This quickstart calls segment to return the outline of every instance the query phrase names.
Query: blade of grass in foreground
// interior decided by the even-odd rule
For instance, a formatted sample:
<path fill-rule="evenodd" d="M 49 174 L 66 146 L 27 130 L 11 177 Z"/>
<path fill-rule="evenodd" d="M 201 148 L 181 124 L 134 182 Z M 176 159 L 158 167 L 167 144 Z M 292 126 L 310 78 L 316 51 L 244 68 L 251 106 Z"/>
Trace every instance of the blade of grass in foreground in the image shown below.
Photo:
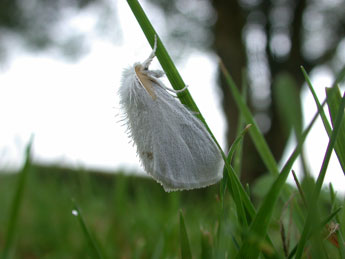
<path fill-rule="evenodd" d="M 235 173 L 232 167 L 230 166 L 230 171 L 226 168 L 224 168 L 223 176 L 223 180 L 221 181 L 220 188 L 221 208 L 220 212 L 219 225 L 217 231 L 217 235 L 218 243 L 221 238 L 221 234 L 224 220 L 225 216 L 224 205 L 224 197 L 227 186 L 230 193 L 233 198 L 236 207 L 237 217 L 238 221 L 242 227 L 247 228 L 248 224 L 244 204 L 242 200 L 240 188 L 236 182 L 237 181 L 232 178 L 236 178 Z M 228 155 L 227 159 L 227 163 L 230 165 L 233 155 L 236 149 L 251 125 L 247 125 L 247 126 L 235 140 L 231 146 Z"/>
<path fill-rule="evenodd" d="M 189 242 L 189 241 L 185 225 L 183 215 L 181 210 L 180 213 L 180 241 L 181 255 L 182 259 L 188 259 L 192 258 Z"/>
<path fill-rule="evenodd" d="M 261 240 L 267 235 L 267 231 L 269 223 L 270 223 L 274 208 L 277 201 L 280 193 L 283 189 L 287 178 L 294 162 L 300 153 L 302 149 L 303 143 L 317 118 L 319 113 L 317 112 L 308 126 L 303 133 L 294 151 L 291 155 L 288 160 L 285 164 L 281 172 L 275 181 L 272 185 L 265 197 L 251 225 L 246 239 L 242 245 L 239 252 L 238 258 L 257 258 L 259 255 L 261 247 L 260 246 L 260 242 L 255 244 L 252 242 L 256 242 L 253 240 Z"/>
<path fill-rule="evenodd" d="M 181 90 L 186 86 L 184 82 L 172 60 L 161 41 L 158 35 L 145 13 L 141 6 L 137 0 L 127 0 L 128 4 L 129 5 L 141 28 L 152 48 L 154 46 L 154 42 L 155 34 L 157 37 L 157 46 L 156 55 L 171 84 L 175 90 Z M 191 96 L 187 88 L 186 90 L 179 94 L 178 96 L 181 102 L 185 105 L 193 112 L 200 113 L 198 108 Z"/>
<path fill-rule="evenodd" d="M 24 189 L 28 173 L 30 169 L 31 164 L 30 155 L 32 144 L 32 137 L 26 149 L 26 159 L 23 167 L 19 174 L 19 178 L 17 184 L 10 211 L 9 220 L 7 227 L 7 231 L 6 232 L 4 249 L 2 254 L 2 258 L 4 259 L 8 258 L 13 245 L 14 238 L 17 222 L 18 217 L 23 196 Z"/>
<path fill-rule="evenodd" d="M 242 113 L 240 113 L 238 120 L 237 126 L 236 135 L 237 136 L 235 140 L 232 144 L 229 150 L 227 160 L 230 165 L 232 160 L 233 159 L 234 159 L 234 169 L 240 179 L 241 164 L 242 160 L 242 152 L 243 142 L 242 142 L 244 135 L 248 130 L 250 124 L 249 124 L 245 127 L 245 123 Z M 246 100 L 247 93 L 246 74 L 243 70 L 242 73 L 242 85 L 243 83 L 242 94 L 243 100 Z M 223 180 L 221 186 L 221 195 L 223 195 L 226 189 L 227 182 L 228 180 L 228 176 L 226 170 L 224 170 L 223 175 Z M 232 158 L 235 152 L 236 151 L 234 158 L 233 158 Z M 245 128 L 245 130 L 243 130 L 244 126 Z"/>
<path fill-rule="evenodd" d="M 247 123 L 249 123 L 253 125 L 249 131 L 257 149 L 266 166 L 271 173 L 277 176 L 279 173 L 276 162 L 268 146 L 255 121 L 254 120 L 252 115 L 244 101 L 231 77 L 224 65 L 220 60 L 219 64 L 225 78 L 231 90 L 238 107 L 241 112 Z M 250 200 L 247 193 L 236 176 L 234 171 L 230 165 L 228 172 L 230 181 L 232 182 L 232 186 L 236 186 L 241 195 L 243 204 L 247 211 L 248 215 L 248 222 L 251 223 L 256 213 L 255 209 Z M 292 158 L 291 167 L 298 154 Z M 263 236 L 266 237 L 266 231 Z M 233 195 L 232 192 L 233 197 L 237 197 Z"/>
<path fill-rule="evenodd" d="M 81 226 L 84 236 L 88 243 L 88 247 L 93 254 L 92 258 L 95 258 L 104 259 L 105 257 L 102 253 L 96 242 L 94 238 L 91 234 L 87 227 L 83 217 L 75 201 L 73 201 L 73 208 L 72 213 L 78 220 Z"/>
<path fill-rule="evenodd" d="M 237 185 L 235 180 L 232 180 L 227 182 L 229 186 L 229 190 L 232 190 L 232 194 L 234 198 L 235 203 L 239 222 L 243 227 L 248 227 L 248 224 L 245 210 L 243 204 L 240 191 L 238 185 Z M 239 137 L 237 137 L 231 148 L 228 156 L 228 160 L 229 164 L 231 164 L 231 160 L 235 151 L 236 148 L 243 138 L 251 126 L 252 125 L 247 125 L 243 131 L 241 133 Z M 226 171 L 227 172 L 227 176 L 230 177 L 230 174 L 234 174 L 237 175 L 233 169 L 234 168 L 231 168 L 232 172 Z"/>
<path fill-rule="evenodd" d="M 201 259 L 208 259 L 212 258 L 212 246 L 210 240 L 210 234 L 202 231 L 201 235 Z"/>
<path fill-rule="evenodd" d="M 254 142 L 258 150 L 268 169 L 274 174 L 278 174 L 279 172 L 277 168 L 277 165 L 269 148 L 258 128 L 257 124 L 254 120 L 252 115 L 244 101 L 230 75 L 222 62 L 220 60 L 219 64 L 227 82 L 230 87 L 233 94 L 235 100 L 243 116 L 247 122 L 252 125 L 251 129 L 249 131 Z M 230 164 L 227 168 L 230 182 L 232 182 L 231 186 L 235 186 L 240 193 L 244 207 L 245 207 L 248 214 L 248 218 L 249 224 L 256 213 L 255 209 L 249 198 L 248 194 L 244 189 L 237 176 L 231 166 Z"/>
<path fill-rule="evenodd" d="M 335 112 L 337 111 L 337 107 L 340 103 L 341 97 L 337 83 L 342 81 L 345 74 L 345 66 L 342 71 L 336 79 L 334 83 L 332 88 L 328 90 L 326 89 L 327 96 L 329 100 L 328 103 L 329 109 L 331 113 L 331 117 L 333 122 L 335 119 Z M 300 67 L 306 80 L 308 86 L 312 94 L 319 111 L 326 131 L 329 137 L 330 137 L 332 130 L 329 122 L 324 111 L 321 106 L 313 86 L 309 77 L 307 73 L 303 67 Z M 342 133 L 342 130 L 335 145 L 335 151 L 339 161 L 345 175 L 345 146 L 344 142 L 345 137 L 345 133 Z M 345 122 L 342 123 L 345 125 Z M 338 103 L 337 105 L 336 107 L 336 103 Z"/>
<path fill-rule="evenodd" d="M 301 69 L 308 86 L 313 96 L 315 102 L 317 106 L 325 128 L 328 135 L 330 136 L 332 130 L 328 121 L 325 113 L 320 103 L 310 79 L 307 73 L 303 67 L 301 65 Z"/>
<path fill-rule="evenodd" d="M 340 257 L 341 259 L 345 259 L 345 241 L 342 234 L 341 230 L 340 229 L 337 231 L 337 235 L 339 247 L 339 251 Z"/>
<path fill-rule="evenodd" d="M 234 169 L 240 179 L 241 177 L 242 162 L 243 148 L 243 141 L 241 141 L 241 142 L 238 146 L 236 153 L 233 160 Z M 242 74 L 242 97 L 246 105 L 247 95 L 248 86 L 247 81 L 247 71 L 243 69 Z M 239 135 L 245 125 L 245 120 L 242 113 L 239 114 L 237 129 L 236 132 L 238 133 L 235 135 Z"/>
<path fill-rule="evenodd" d="M 341 103 L 338 110 L 336 119 L 334 125 L 333 131 L 331 135 L 322 166 L 318 177 L 316 183 L 313 193 L 311 201 L 312 201 L 311 205 L 309 208 L 307 217 L 303 231 L 297 248 L 296 257 L 297 259 L 301 258 L 304 250 L 305 244 L 307 243 L 310 232 L 311 232 L 314 220 L 313 220 L 315 209 L 316 211 L 317 203 L 320 194 L 323 182 L 329 162 L 333 148 L 335 144 L 342 121 L 344 116 L 345 100 L 345 95 L 344 95 Z"/>
<path fill-rule="evenodd" d="M 332 125 L 334 126 L 334 125 L 336 118 L 337 112 L 341 103 L 341 95 L 338 86 L 333 87 L 335 88 L 326 88 L 326 93 L 329 101 L 327 102 L 330 113 Z M 343 172 L 345 176 L 345 120 L 343 120 L 341 125 L 340 127 L 340 131 L 334 147 L 337 156 L 343 171 Z"/>
<path fill-rule="evenodd" d="M 238 222 L 239 220 L 240 225 L 246 228 L 248 225 L 246 214 L 246 209 L 249 216 L 250 221 L 255 214 L 255 209 L 250 200 L 248 194 L 244 190 L 234 170 L 231 165 L 231 161 L 235 152 L 248 130 L 251 125 L 247 125 L 237 137 L 230 147 L 226 161 L 229 166 L 224 168 L 223 179 L 220 186 L 221 208 L 221 214 L 219 220 L 219 225 L 217 231 L 217 243 L 219 244 L 225 216 L 224 207 L 224 195 L 227 188 L 233 199 L 236 207 Z M 225 255 L 225 251 L 220 251 L 218 247 L 217 252 L 217 257 Z M 235 244 L 236 245 L 235 238 L 234 240 Z"/>
<path fill-rule="evenodd" d="M 248 131 L 248 130 L 251 126 L 252 125 L 247 125 L 238 135 L 232 144 L 230 148 L 228 153 L 227 160 L 228 164 L 230 165 L 233 158 L 235 152 L 239 147 L 245 135 Z M 227 184 L 228 184 L 228 172 L 225 167 L 223 173 L 223 179 L 220 186 L 221 200 L 223 200 L 223 197 L 225 193 Z"/>
<path fill-rule="evenodd" d="M 248 107 L 245 103 L 240 93 L 231 77 L 229 73 L 222 62 L 220 60 L 219 64 L 223 74 L 229 86 L 234 98 L 237 105 L 239 109 L 243 115 L 247 123 L 253 125 L 249 131 L 249 132 L 258 152 L 259 152 L 261 158 L 265 164 L 268 170 L 274 175 L 278 175 L 279 173 L 278 167 L 273 155 L 268 146 L 255 121 Z"/>

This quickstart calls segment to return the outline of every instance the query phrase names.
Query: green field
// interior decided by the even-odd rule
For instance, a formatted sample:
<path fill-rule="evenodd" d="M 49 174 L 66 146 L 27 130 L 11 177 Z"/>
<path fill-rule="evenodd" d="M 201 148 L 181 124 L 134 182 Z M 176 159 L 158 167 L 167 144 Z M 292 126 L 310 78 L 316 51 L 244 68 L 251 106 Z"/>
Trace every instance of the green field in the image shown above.
<path fill-rule="evenodd" d="M 217 258 L 224 258 L 224 255 L 236 251 L 236 246 L 245 230 L 240 228 L 233 200 L 227 195 L 224 202 L 225 206 L 222 212 L 219 196 L 219 185 L 199 190 L 169 193 L 165 193 L 160 185 L 151 179 L 145 177 L 127 176 L 120 173 L 108 174 L 63 168 L 31 165 L 23 192 L 23 198 L 16 227 L 14 240 L 11 251 L 12 258 L 97 258 L 76 217 L 72 215 L 73 205 L 72 199 L 74 199 L 81 211 L 87 227 L 105 258 L 181 258 L 179 211 L 183 213 L 191 250 L 194 258 L 207 258 L 213 254 Z M 290 251 L 299 239 L 298 229 L 302 226 L 306 213 L 302 211 L 299 216 L 295 209 L 302 204 L 297 189 L 288 187 L 292 195 L 288 201 L 280 200 L 274 210 L 274 214 L 269 229 L 269 233 L 276 249 L 283 256 L 282 224 L 285 228 L 286 243 Z M 19 174 L 0 174 L 0 204 L 1 208 L 0 219 L 0 246 L 3 247 L 11 204 L 19 178 Z M 334 208 L 335 204 L 344 204 L 344 201 L 332 202 L 328 191 L 321 194 L 320 208 L 321 218 L 326 218 Z M 254 201 L 260 201 L 272 182 L 270 177 L 264 177 L 252 189 L 251 193 Z M 336 246 L 326 239 L 327 231 L 323 229 L 323 247 L 328 250 L 329 258 L 340 258 Z M 342 231 L 345 231 L 344 226 L 345 213 L 341 211 L 337 216 L 341 221 Z M 302 186 L 306 190 L 314 185 L 306 180 Z M 270 244 L 262 244 L 264 249 L 271 250 Z"/>
<path fill-rule="evenodd" d="M 72 199 L 78 204 L 88 227 L 92 232 L 99 243 L 101 248 L 109 258 L 163 258 L 177 258 L 180 253 L 179 236 L 179 211 L 182 210 L 186 218 L 191 245 L 196 251 L 200 250 L 201 229 L 204 233 L 216 231 L 219 211 L 218 186 L 195 191 L 168 193 L 164 192 L 161 186 L 151 179 L 144 177 L 127 176 L 120 174 L 108 174 L 67 169 L 53 167 L 33 166 L 29 172 L 23 195 L 23 199 L 15 234 L 16 238 L 14 245 L 14 258 L 88 258 L 94 258 L 76 217 L 72 215 L 73 204 Z M 0 243 L 2 248 L 4 241 L 7 222 L 12 199 L 18 178 L 18 174 L 0 174 L 0 204 L 1 208 L 0 219 Z"/>

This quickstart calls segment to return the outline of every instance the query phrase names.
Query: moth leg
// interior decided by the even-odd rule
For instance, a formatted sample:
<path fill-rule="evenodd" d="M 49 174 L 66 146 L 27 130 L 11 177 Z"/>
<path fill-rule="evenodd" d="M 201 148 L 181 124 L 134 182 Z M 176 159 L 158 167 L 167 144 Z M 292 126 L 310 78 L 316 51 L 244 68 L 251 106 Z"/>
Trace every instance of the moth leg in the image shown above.
<path fill-rule="evenodd" d="M 185 91 L 185 89 L 186 91 L 189 86 L 187 85 L 185 85 L 185 87 L 179 90 L 171 89 L 169 89 L 176 93 L 180 93 Z"/>
<path fill-rule="evenodd" d="M 177 90 L 169 88 L 162 84 L 160 86 L 168 91 L 169 91 L 176 94 L 179 93 L 183 92 L 190 86 L 186 85 L 183 89 Z"/>
<path fill-rule="evenodd" d="M 149 66 L 150 65 L 152 61 L 155 56 L 155 53 L 157 49 L 157 35 L 155 35 L 154 42 L 154 46 L 152 51 L 149 57 L 144 61 L 142 65 L 145 70 L 148 70 Z"/>

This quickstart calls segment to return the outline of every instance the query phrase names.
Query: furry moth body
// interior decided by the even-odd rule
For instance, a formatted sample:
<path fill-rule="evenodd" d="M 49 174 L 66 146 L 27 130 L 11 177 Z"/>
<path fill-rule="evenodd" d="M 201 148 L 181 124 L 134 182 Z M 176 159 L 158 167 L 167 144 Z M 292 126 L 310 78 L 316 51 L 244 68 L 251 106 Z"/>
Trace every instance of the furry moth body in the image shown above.
<path fill-rule="evenodd" d="M 222 177 L 222 171 L 223 163 L 221 155 L 216 145 L 203 124 L 184 106 L 168 93 L 166 88 L 158 78 L 164 75 L 163 71 L 149 70 L 149 66 L 155 55 L 155 47 L 147 60 L 142 63 L 135 63 L 133 67 L 125 69 L 122 76 L 122 83 L 119 92 L 121 105 L 124 111 L 130 135 L 136 145 L 138 154 L 145 171 L 163 186 L 165 191 L 185 190 L 209 186 L 219 181 Z"/>

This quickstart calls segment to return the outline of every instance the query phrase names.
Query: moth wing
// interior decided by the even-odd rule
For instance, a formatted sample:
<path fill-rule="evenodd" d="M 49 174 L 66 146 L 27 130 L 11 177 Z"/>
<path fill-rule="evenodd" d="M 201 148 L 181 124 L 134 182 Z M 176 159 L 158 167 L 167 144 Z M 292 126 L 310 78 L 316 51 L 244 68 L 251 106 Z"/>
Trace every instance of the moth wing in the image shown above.
<path fill-rule="evenodd" d="M 149 116 L 151 127 L 150 141 L 152 149 L 146 156 L 145 159 L 149 164 L 146 169 L 157 181 L 161 183 L 166 191 L 200 188 L 216 183 L 222 178 L 222 170 L 223 164 L 221 155 L 216 145 L 202 123 L 185 107 L 177 101 L 163 89 L 155 88 L 158 98 L 154 102 L 149 112 L 151 116 Z"/>
<path fill-rule="evenodd" d="M 166 191 L 184 190 L 205 187 L 219 181 L 222 177 L 222 170 L 223 164 L 221 155 L 216 145 L 202 123 L 185 107 L 160 86 L 158 81 L 152 80 L 145 80 L 138 82 L 134 69 L 130 68 L 124 71 L 120 91 L 121 103 L 125 111 L 130 135 L 133 139 L 137 147 L 137 152 L 145 171 L 161 184 Z M 153 89 L 154 96 L 149 92 Z"/>

